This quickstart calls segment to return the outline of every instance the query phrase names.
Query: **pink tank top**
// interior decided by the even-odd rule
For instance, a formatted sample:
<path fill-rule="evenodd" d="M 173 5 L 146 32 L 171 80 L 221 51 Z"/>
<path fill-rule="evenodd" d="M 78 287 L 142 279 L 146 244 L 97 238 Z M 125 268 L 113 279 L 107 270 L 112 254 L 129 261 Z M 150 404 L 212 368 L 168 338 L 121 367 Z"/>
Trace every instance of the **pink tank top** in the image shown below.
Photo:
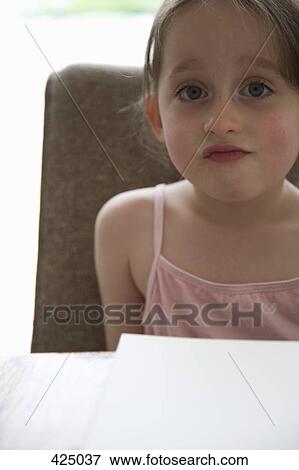
<path fill-rule="evenodd" d="M 147 286 L 145 303 L 142 320 L 145 334 L 168 336 L 174 336 L 227 339 L 246 339 L 299 340 L 299 278 L 281 281 L 257 283 L 229 284 L 218 283 L 205 280 L 183 270 L 173 264 L 161 254 L 163 231 L 164 190 L 166 185 L 162 183 L 155 186 L 154 219 L 154 255 Z"/>

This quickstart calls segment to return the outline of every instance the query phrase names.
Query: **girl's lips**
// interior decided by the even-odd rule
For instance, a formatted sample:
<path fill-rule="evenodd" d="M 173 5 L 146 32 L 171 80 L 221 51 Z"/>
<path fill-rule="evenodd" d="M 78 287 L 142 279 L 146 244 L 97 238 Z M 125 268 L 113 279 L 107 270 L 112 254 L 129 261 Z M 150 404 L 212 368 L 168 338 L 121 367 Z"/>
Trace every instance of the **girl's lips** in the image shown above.
<path fill-rule="evenodd" d="M 248 155 L 248 152 L 238 151 L 232 151 L 230 152 L 215 152 L 210 155 L 207 159 L 217 163 L 223 163 L 234 162 L 239 160 L 243 158 L 247 155 Z"/>
<path fill-rule="evenodd" d="M 245 149 L 237 146 L 226 144 L 217 144 L 219 145 L 215 145 L 209 146 L 203 150 L 203 158 L 209 158 L 209 156 L 213 153 L 219 153 L 217 152 L 225 153 L 237 151 L 242 152 L 248 153 L 249 152 Z"/>

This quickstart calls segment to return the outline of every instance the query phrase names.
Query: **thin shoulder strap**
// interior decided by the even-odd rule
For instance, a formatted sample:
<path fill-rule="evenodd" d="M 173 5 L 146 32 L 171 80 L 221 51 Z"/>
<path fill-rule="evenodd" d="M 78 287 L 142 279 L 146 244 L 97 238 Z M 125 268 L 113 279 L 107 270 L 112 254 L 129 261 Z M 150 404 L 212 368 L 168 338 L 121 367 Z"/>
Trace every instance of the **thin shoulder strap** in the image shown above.
<path fill-rule="evenodd" d="M 164 196 L 165 184 L 161 183 L 156 185 L 154 189 L 154 216 L 153 229 L 154 251 L 154 256 L 148 280 L 146 291 L 146 301 L 144 309 L 144 313 L 148 310 L 155 279 L 158 262 L 159 255 L 161 251 L 163 232 L 163 214 Z"/>
<path fill-rule="evenodd" d="M 164 204 L 164 197 L 165 183 L 161 183 L 156 186 L 155 191 L 154 219 L 154 252 L 156 258 L 160 254 L 162 245 L 163 235 L 163 226 Z"/>

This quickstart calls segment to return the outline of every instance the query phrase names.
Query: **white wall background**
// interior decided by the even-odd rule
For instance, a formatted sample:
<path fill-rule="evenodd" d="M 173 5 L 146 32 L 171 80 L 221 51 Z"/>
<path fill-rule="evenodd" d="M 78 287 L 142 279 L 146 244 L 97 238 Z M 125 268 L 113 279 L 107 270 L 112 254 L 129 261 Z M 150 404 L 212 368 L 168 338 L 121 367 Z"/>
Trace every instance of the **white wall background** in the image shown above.
<path fill-rule="evenodd" d="M 65 19 L 29 19 L 21 16 L 22 1 L 15 1 L 12 5 L 3 3 L 0 21 L 0 37 L 1 71 L 0 77 L 1 129 L 1 164 L 0 205 L 1 216 L 0 255 L 1 306 L 0 311 L 0 355 L 30 353 L 34 309 L 35 281 L 37 262 L 41 167 L 43 129 L 44 95 L 46 81 L 52 70 L 45 58 L 44 54 L 56 72 L 69 64 L 81 62 L 142 66 L 146 44 L 153 18 L 153 14 L 123 15 L 106 15 L 95 17 L 76 17 Z"/>

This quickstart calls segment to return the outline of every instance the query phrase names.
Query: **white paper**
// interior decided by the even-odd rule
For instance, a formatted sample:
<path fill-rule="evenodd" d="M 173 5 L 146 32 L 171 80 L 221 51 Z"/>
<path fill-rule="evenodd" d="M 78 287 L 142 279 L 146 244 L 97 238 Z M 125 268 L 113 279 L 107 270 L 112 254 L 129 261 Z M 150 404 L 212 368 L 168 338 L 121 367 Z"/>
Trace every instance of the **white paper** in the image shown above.
<path fill-rule="evenodd" d="M 228 340 L 170 337 L 148 335 L 122 334 L 104 390 L 86 439 L 86 448 L 111 449 L 299 449 L 299 341 Z"/>

